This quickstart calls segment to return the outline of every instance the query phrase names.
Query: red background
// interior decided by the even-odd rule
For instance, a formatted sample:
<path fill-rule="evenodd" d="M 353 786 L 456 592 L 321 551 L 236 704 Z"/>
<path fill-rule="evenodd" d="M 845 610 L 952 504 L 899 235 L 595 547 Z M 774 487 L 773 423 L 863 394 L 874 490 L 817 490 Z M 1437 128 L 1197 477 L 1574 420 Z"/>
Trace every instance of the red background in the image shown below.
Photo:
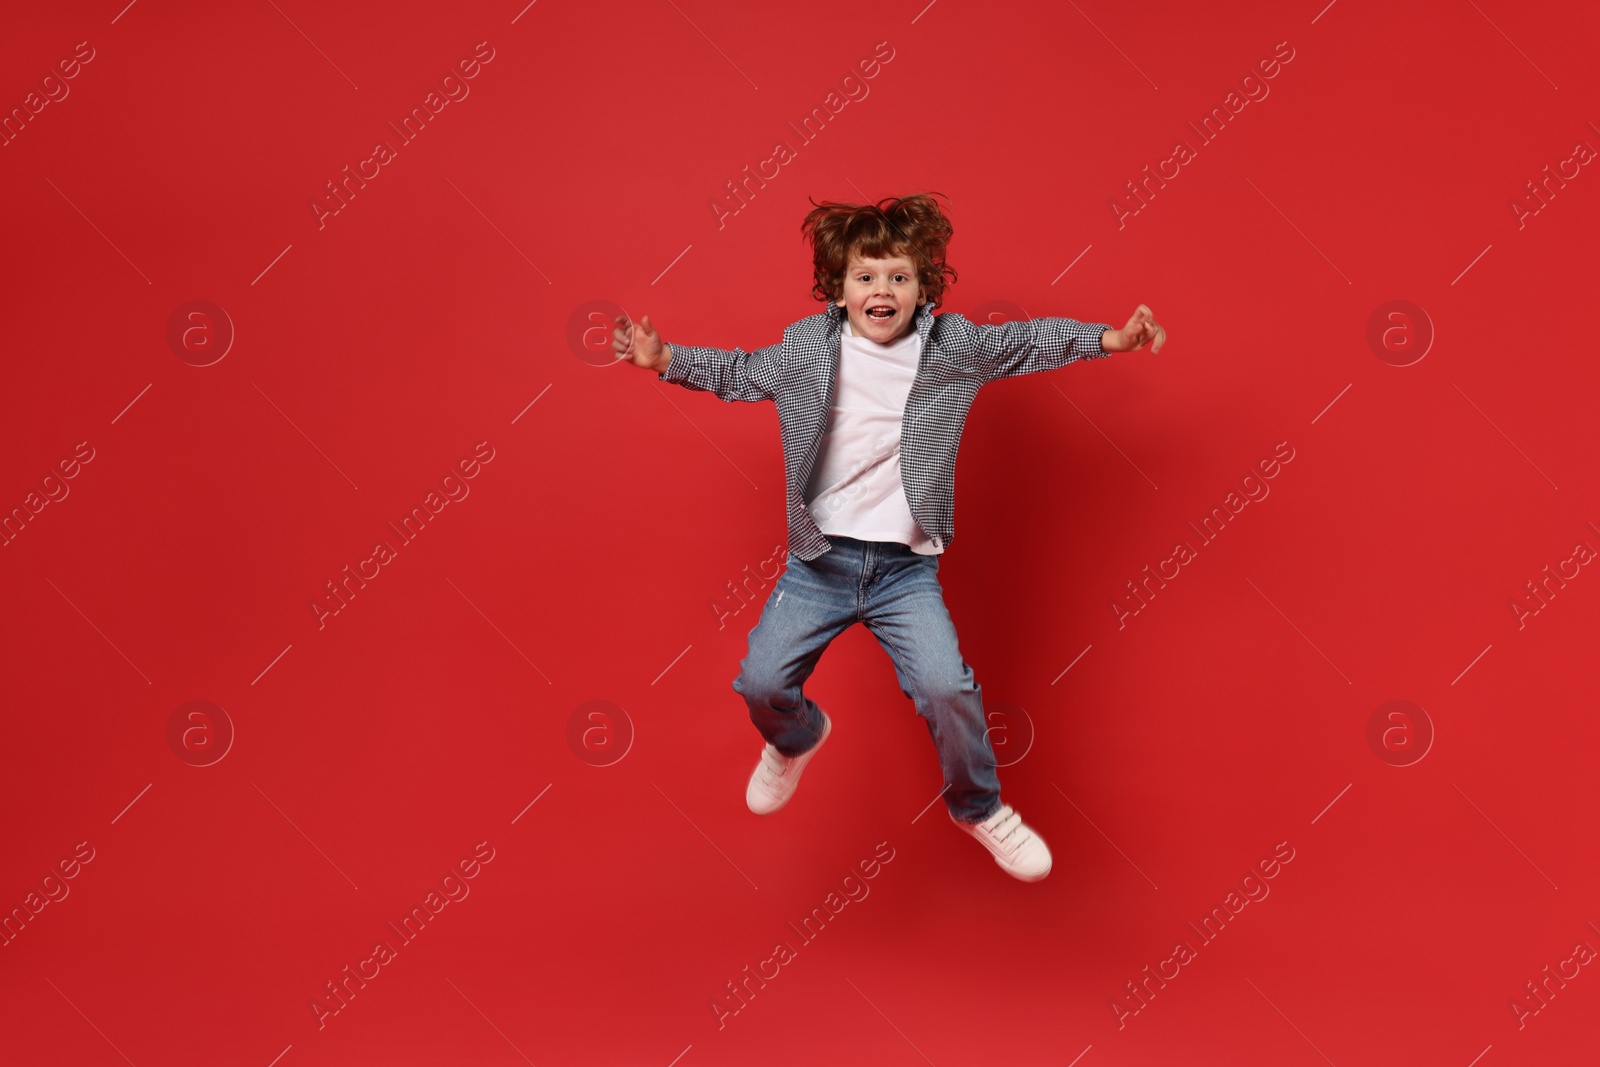
<path fill-rule="evenodd" d="M 1581 944 L 1600 950 L 1594 650 L 1600 581 L 1587 566 L 1520 622 L 1511 602 L 1582 544 L 1600 548 L 1593 258 L 1600 180 L 1587 165 L 1520 224 L 1511 202 L 1582 143 L 1599 146 L 1593 5 L 1535 3 L 1134 5 L 559 3 L 51 5 L 7 26 L 0 104 L 14 108 L 83 40 L 95 56 L 0 152 L 7 216 L 0 506 L 20 509 L 82 441 L 94 455 L 0 550 L 6 672 L 0 908 L 22 908 L 81 841 L 94 852 L 0 951 L 0 1030 L 8 1064 L 1020 1063 L 1569 1065 L 1593 1056 L 1600 977 L 1585 966 L 1520 1025 L 1511 1001 Z M 1056 869 L 1035 886 L 1013 881 L 944 817 L 935 753 L 882 648 L 859 626 L 836 641 L 807 686 L 839 728 L 787 810 L 759 819 L 742 800 L 761 742 L 731 684 L 769 584 L 730 590 L 787 543 L 776 410 L 676 389 L 568 339 L 594 300 L 650 316 L 667 341 L 758 348 L 815 308 L 799 225 L 811 198 L 860 201 L 930 190 L 948 197 L 958 280 L 944 307 L 976 317 L 988 302 L 1116 325 L 1146 302 L 1169 331 L 1169 345 L 992 385 L 973 408 L 958 473 L 957 539 L 940 569 L 947 601 L 1002 738 L 1004 796 L 1051 845 Z M 321 227 L 310 203 L 482 41 L 494 50 L 468 87 Z M 1218 937 L 1121 1027 L 1111 1003 L 1283 841 L 1295 856 Z M 312 1002 L 482 841 L 494 856 L 418 938 L 319 1026 Z M 322 626 L 310 605 L 484 441 L 493 452 L 457 501 Z M 1366 341 L 1374 310 L 1396 298 L 1420 306 L 1436 335 L 1421 361 L 1396 367 Z M 213 301 L 237 332 L 225 357 L 204 367 L 167 342 L 168 321 L 189 300 Z M 1282 441 L 1295 455 L 1213 543 L 1188 530 Z M 1282 41 L 1294 56 L 1208 145 L 1189 130 Z M 883 842 L 893 856 L 811 945 L 789 930 Z M 810 145 L 788 131 L 882 42 L 894 53 Z M 1182 138 L 1198 155 L 1120 227 L 1111 202 Z M 1120 628 L 1111 604 L 1182 539 L 1199 555 Z M 1369 745 L 1368 720 L 1390 699 L 1419 705 L 1436 735 L 1421 761 L 1397 767 L 1422 725 Z M 782 138 L 797 155 L 721 225 L 710 203 Z M 712 1002 L 782 939 L 798 954 L 720 1026 Z M 193 699 L 220 707 L 188 741 L 169 742 L 169 723 Z M 568 724 L 593 700 L 613 702 L 605 730 L 571 744 Z"/>

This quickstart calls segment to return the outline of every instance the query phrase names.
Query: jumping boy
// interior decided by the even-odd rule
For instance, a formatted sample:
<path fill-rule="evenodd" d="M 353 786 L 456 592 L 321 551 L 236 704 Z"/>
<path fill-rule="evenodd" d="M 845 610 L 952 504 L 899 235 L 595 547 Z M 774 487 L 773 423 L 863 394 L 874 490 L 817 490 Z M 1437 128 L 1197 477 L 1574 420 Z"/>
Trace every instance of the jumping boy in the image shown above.
<path fill-rule="evenodd" d="M 813 249 L 814 296 L 829 307 L 786 328 L 781 342 L 753 351 L 664 344 L 647 315 L 636 325 L 619 315 L 613 339 L 617 357 L 658 373 L 658 379 L 734 401 L 775 401 L 785 457 L 789 551 L 787 563 L 749 637 L 748 654 L 734 683 L 766 745 L 747 786 L 747 805 L 758 814 L 771 814 L 789 802 L 804 769 L 830 735 L 831 719 L 801 690 L 828 644 L 857 621 L 864 623 L 890 655 L 902 690 L 925 720 L 941 762 L 947 811 L 953 822 L 987 847 L 1003 870 L 1024 881 L 1042 880 L 1052 867 L 1048 847 L 1000 797 L 997 767 L 986 729 L 980 687 L 963 660 L 937 577 L 940 556 L 953 541 L 953 485 L 960 434 L 980 386 L 998 378 L 1053 370 L 1068 363 L 1165 343 L 1165 332 L 1142 303 L 1121 330 L 1061 317 L 978 325 L 956 313 L 933 313 L 955 271 L 944 264 L 952 226 L 932 197 L 920 193 L 871 205 L 817 204 L 801 225 Z"/>

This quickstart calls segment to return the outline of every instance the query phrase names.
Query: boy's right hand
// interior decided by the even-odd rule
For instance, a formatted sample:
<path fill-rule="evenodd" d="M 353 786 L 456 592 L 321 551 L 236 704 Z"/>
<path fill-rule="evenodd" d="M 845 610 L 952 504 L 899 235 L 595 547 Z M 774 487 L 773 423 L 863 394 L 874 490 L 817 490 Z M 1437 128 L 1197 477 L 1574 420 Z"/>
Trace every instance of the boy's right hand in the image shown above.
<path fill-rule="evenodd" d="M 613 336 L 613 348 L 618 359 L 624 359 L 639 367 L 662 373 L 666 370 L 671 358 L 670 348 L 663 344 L 658 333 L 652 325 L 648 315 L 644 316 L 639 324 L 630 323 L 625 315 L 618 315 L 615 320 L 616 325 Z"/>

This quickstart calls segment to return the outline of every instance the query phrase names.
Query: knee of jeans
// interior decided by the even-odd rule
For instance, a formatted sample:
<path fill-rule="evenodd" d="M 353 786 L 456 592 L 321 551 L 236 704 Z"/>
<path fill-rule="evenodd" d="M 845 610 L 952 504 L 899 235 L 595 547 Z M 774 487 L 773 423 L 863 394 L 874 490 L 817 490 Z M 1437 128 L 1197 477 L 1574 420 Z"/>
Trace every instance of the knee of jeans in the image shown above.
<path fill-rule="evenodd" d="M 978 691 L 971 672 L 964 664 L 957 668 L 944 669 L 927 672 L 916 680 L 916 690 L 924 702 L 935 706 L 948 703 Z"/>
<path fill-rule="evenodd" d="M 775 698 L 781 695 L 787 686 L 783 680 L 774 676 L 750 673 L 746 671 L 742 671 L 733 681 L 732 686 L 736 692 L 747 700 L 759 704 L 771 704 L 775 702 Z"/>

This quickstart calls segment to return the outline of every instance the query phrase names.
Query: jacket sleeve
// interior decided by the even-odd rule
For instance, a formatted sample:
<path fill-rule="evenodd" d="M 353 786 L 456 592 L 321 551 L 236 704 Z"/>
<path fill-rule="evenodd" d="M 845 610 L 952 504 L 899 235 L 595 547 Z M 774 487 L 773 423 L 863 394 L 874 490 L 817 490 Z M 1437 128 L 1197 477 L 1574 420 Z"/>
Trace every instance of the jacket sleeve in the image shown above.
<path fill-rule="evenodd" d="M 731 350 L 667 343 L 673 355 L 668 368 L 658 376 L 658 380 L 674 383 L 693 390 L 714 392 L 724 402 L 774 400 L 778 392 L 783 344 L 779 342 L 750 352 L 737 347 Z"/>
<path fill-rule="evenodd" d="M 1100 344 L 1101 334 L 1115 328 L 1106 323 L 1087 323 L 1064 317 L 1043 317 L 997 324 L 977 324 L 954 314 L 942 317 L 956 319 L 956 337 L 962 348 L 970 348 L 977 372 L 983 381 L 1054 370 L 1078 360 L 1100 358 L 1109 354 Z"/>

